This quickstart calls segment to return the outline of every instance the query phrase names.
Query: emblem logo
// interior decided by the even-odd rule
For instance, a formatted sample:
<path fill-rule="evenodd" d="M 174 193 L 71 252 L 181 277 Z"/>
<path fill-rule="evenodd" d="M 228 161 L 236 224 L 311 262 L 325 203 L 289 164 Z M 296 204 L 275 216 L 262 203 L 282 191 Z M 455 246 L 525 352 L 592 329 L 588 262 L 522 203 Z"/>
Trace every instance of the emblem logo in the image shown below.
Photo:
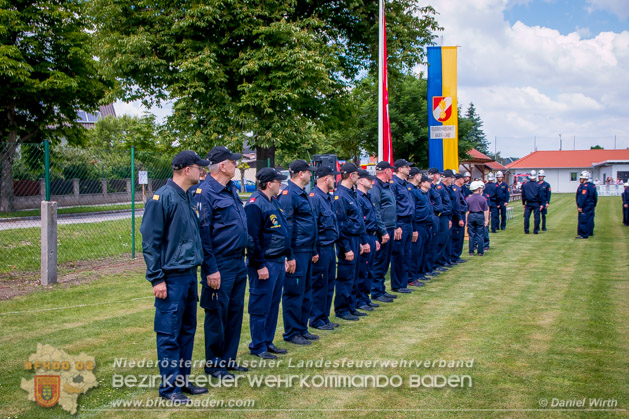
<path fill-rule="evenodd" d="M 60 395 L 60 385 L 61 381 L 59 375 L 37 375 L 34 377 L 35 395 L 36 402 L 43 407 L 52 407 L 58 403 Z"/>
<path fill-rule="evenodd" d="M 452 112 L 452 97 L 435 96 L 433 99 L 432 110 L 433 108 L 433 115 L 436 120 L 440 122 L 444 122 L 451 118 Z"/>

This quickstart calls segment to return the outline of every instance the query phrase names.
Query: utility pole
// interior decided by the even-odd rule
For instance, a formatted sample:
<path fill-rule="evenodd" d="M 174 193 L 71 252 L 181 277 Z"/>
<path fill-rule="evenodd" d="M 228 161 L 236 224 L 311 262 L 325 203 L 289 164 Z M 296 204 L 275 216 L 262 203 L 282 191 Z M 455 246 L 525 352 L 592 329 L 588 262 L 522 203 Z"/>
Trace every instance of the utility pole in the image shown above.
<path fill-rule="evenodd" d="M 562 134 L 559 134 L 560 143 L 560 147 L 559 150 L 562 150 Z"/>
<path fill-rule="evenodd" d="M 498 159 L 497 158 L 497 136 L 495 136 L 494 145 L 494 160 Z"/>
<path fill-rule="evenodd" d="M 616 135 L 614 135 L 614 149 L 616 149 Z"/>
<path fill-rule="evenodd" d="M 576 150 L 576 136 L 573 136 L 573 150 Z"/>
<path fill-rule="evenodd" d="M 536 140 L 536 136 L 534 136 L 534 151 L 537 151 Z"/>

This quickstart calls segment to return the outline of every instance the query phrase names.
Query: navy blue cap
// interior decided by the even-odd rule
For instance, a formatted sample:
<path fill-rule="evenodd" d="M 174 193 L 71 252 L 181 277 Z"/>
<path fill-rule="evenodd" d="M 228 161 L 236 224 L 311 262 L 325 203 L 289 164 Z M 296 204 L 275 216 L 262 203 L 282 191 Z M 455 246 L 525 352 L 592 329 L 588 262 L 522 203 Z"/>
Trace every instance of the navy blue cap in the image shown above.
<path fill-rule="evenodd" d="M 419 168 L 413 167 L 412 167 L 410 171 L 409 176 L 415 176 L 422 172 L 420 172 Z"/>
<path fill-rule="evenodd" d="M 349 174 L 354 172 L 358 172 L 358 168 L 355 164 L 350 162 L 345 162 L 341 167 L 341 173 L 344 174 Z"/>
<path fill-rule="evenodd" d="M 393 169 L 393 166 L 387 161 L 380 161 L 376 166 L 376 170 L 379 171 L 387 169 Z"/>
<path fill-rule="evenodd" d="M 200 166 L 207 166 L 211 163 L 207 160 L 204 160 L 199 157 L 196 152 L 190 150 L 186 150 L 178 153 L 173 159 L 171 164 L 174 170 L 179 170 L 192 165 L 196 164 Z"/>
<path fill-rule="evenodd" d="M 337 175 L 341 173 L 337 171 L 333 171 L 330 167 L 326 166 L 319 166 L 316 170 L 315 175 L 318 177 L 322 177 L 330 175 Z"/>
<path fill-rule="evenodd" d="M 272 168 L 263 168 L 257 172 L 256 177 L 259 182 L 270 182 L 276 180 L 284 180 L 288 178 L 276 169 Z"/>
<path fill-rule="evenodd" d="M 454 175 L 454 178 L 458 180 L 458 179 L 462 179 L 466 177 L 462 174 L 458 173 Z"/>
<path fill-rule="evenodd" d="M 302 159 L 300 159 L 293 161 L 289 166 L 289 170 L 291 174 L 294 174 L 303 171 L 312 171 L 311 167 L 306 161 Z"/>
<path fill-rule="evenodd" d="M 422 175 L 420 182 L 420 183 L 427 182 L 432 182 L 432 181 L 428 176 L 424 175 Z"/>
<path fill-rule="evenodd" d="M 438 169 L 434 168 L 429 168 L 428 170 L 428 174 L 438 174 L 440 173 Z"/>
<path fill-rule="evenodd" d="M 393 166 L 394 166 L 395 169 L 399 169 L 400 167 L 409 166 L 409 167 L 414 165 L 415 164 L 407 161 L 408 160 L 403 159 L 399 159 L 395 161 Z"/>
<path fill-rule="evenodd" d="M 450 169 L 446 169 L 445 171 L 444 169 L 443 175 L 445 178 L 449 178 L 454 177 L 454 174 L 452 170 Z"/>
<path fill-rule="evenodd" d="M 359 178 L 363 178 L 373 180 L 375 179 L 375 176 L 371 175 L 367 170 L 363 169 L 358 169 Z"/>
<path fill-rule="evenodd" d="M 221 146 L 217 146 L 213 148 L 208 152 L 207 158 L 211 164 L 217 164 L 226 160 L 232 160 L 236 161 L 242 158 L 242 155 L 239 153 L 232 153 L 227 147 Z"/>

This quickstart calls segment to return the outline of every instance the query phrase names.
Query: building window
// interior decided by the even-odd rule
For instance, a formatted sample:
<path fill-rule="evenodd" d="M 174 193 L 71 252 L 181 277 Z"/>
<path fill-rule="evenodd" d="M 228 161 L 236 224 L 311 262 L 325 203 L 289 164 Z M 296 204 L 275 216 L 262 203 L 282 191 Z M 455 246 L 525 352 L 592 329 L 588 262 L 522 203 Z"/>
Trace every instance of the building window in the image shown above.
<path fill-rule="evenodd" d="M 577 179 L 578 173 L 576 172 L 570 172 L 570 181 L 574 181 L 573 182 L 577 181 Z"/>

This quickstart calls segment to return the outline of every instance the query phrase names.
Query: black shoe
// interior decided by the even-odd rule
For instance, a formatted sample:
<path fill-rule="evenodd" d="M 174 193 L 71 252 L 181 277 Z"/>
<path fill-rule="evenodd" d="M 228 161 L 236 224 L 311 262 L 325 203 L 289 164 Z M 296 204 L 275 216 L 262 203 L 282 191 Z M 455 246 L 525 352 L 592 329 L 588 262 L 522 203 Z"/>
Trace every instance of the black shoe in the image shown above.
<path fill-rule="evenodd" d="M 234 375 L 229 372 L 225 370 L 219 370 L 211 373 L 209 374 L 213 377 L 218 379 L 227 378 L 234 378 Z"/>
<path fill-rule="evenodd" d="M 478 255 L 477 253 L 477 256 L 481 256 L 481 257 L 485 255 L 483 253 L 479 253 Z"/>
<path fill-rule="evenodd" d="M 374 310 L 371 306 L 367 305 L 362 305 L 358 307 L 360 310 L 369 311 L 374 311 Z"/>
<path fill-rule="evenodd" d="M 386 292 L 382 295 L 385 297 L 391 299 L 396 299 L 397 297 L 396 295 L 390 294 Z"/>
<path fill-rule="evenodd" d="M 486 251 L 489 251 L 491 249 L 489 248 L 491 247 L 488 246 L 484 247 L 485 252 Z"/>
<path fill-rule="evenodd" d="M 351 315 L 359 317 L 363 317 L 369 315 L 366 313 L 364 313 L 357 310 L 353 310 L 355 311 L 350 311 Z"/>
<path fill-rule="evenodd" d="M 380 306 L 379 304 L 371 302 L 369 302 L 368 305 L 373 308 L 379 308 Z"/>
<path fill-rule="evenodd" d="M 438 272 L 447 272 L 447 269 L 443 267 L 440 267 L 433 269 Z"/>
<path fill-rule="evenodd" d="M 328 321 L 328 325 L 330 325 L 335 328 L 341 327 L 340 326 L 340 324 L 339 323 L 329 322 Z"/>
<path fill-rule="evenodd" d="M 272 354 L 267 351 L 266 351 L 253 355 L 257 356 L 262 359 L 277 359 L 277 356 Z"/>
<path fill-rule="evenodd" d="M 338 315 L 336 317 L 344 320 L 351 321 L 358 321 L 360 317 L 356 316 L 353 315 L 349 313 L 348 314 Z"/>
<path fill-rule="evenodd" d="M 226 369 L 229 371 L 246 372 L 248 372 L 248 368 L 236 365 L 235 366 L 227 367 Z"/>
<path fill-rule="evenodd" d="M 178 405 L 185 405 L 193 403 L 190 399 L 181 393 L 177 392 L 167 396 L 161 395 L 159 396 L 162 398 L 171 401 L 175 406 Z"/>
<path fill-rule="evenodd" d="M 392 289 L 392 291 L 400 293 L 409 294 L 413 291 L 407 288 L 401 288 L 399 289 Z"/>
<path fill-rule="evenodd" d="M 373 299 L 376 301 L 378 301 L 384 303 L 392 303 L 394 299 L 388 298 L 383 295 Z"/>
<path fill-rule="evenodd" d="M 538 231 L 534 231 L 533 235 L 534 234 L 539 234 L 539 232 Z"/>
<path fill-rule="evenodd" d="M 464 259 L 459 259 L 458 258 L 457 263 L 461 264 L 459 263 L 464 263 L 468 261 Z"/>
<path fill-rule="evenodd" d="M 299 335 L 297 335 L 295 336 L 289 340 L 286 340 L 287 342 L 292 343 L 298 345 L 310 345 L 311 343 L 310 341 Z"/>
<path fill-rule="evenodd" d="M 408 286 L 421 287 L 425 286 L 423 285 L 425 284 L 417 280 L 415 280 L 413 281 L 408 283 Z"/>
<path fill-rule="evenodd" d="M 497 233 L 497 231 L 496 230 L 492 230 L 491 233 Z"/>
<path fill-rule="evenodd" d="M 319 330 L 334 330 L 334 327 L 330 324 L 324 324 L 320 326 L 310 326 L 312 327 Z"/>
<path fill-rule="evenodd" d="M 546 228 L 542 228 L 542 231 L 547 231 L 547 229 Z"/>
<path fill-rule="evenodd" d="M 271 344 L 267 346 L 267 350 L 269 353 L 276 354 L 285 354 L 289 351 L 287 350 L 282 348 L 278 348 L 273 344 Z"/>
<path fill-rule="evenodd" d="M 526 234 L 530 234 L 529 231 L 525 231 L 524 233 Z"/>
<path fill-rule="evenodd" d="M 587 237 L 581 236 L 577 236 L 574 238 L 579 239 L 587 239 Z"/>
<path fill-rule="evenodd" d="M 312 334 L 308 332 L 305 333 L 301 335 L 305 339 L 314 341 L 319 340 L 319 336 L 317 335 Z"/>
<path fill-rule="evenodd" d="M 181 387 L 182 392 L 194 395 L 208 393 L 208 389 L 204 387 L 199 387 L 189 384 L 187 386 Z M 177 393 L 172 393 L 175 394 Z"/>
<path fill-rule="evenodd" d="M 471 257 L 475 255 L 474 253 L 469 253 L 470 258 Z"/>

